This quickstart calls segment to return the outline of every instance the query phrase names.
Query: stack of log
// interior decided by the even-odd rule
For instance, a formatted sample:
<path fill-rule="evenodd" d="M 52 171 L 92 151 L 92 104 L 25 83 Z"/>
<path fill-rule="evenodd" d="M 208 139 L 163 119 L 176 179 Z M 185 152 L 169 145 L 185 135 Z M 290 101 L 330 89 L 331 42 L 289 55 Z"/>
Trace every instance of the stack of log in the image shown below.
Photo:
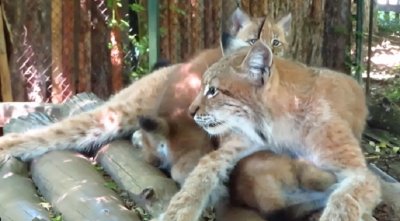
<path fill-rule="evenodd" d="M 147 213 L 157 216 L 166 208 L 170 199 L 178 190 L 176 183 L 159 170 L 145 162 L 141 155 L 141 150 L 133 146 L 128 140 L 118 140 L 105 145 L 90 159 L 81 154 L 68 151 L 53 151 L 35 159 L 29 165 L 11 157 L 2 163 L 0 169 L 0 187 L 3 191 L 0 197 L 0 217 L 5 220 L 49 220 L 49 212 L 46 208 L 38 205 L 50 205 L 54 211 L 62 214 L 63 220 L 124 220 L 139 221 L 143 217 L 126 207 L 125 203 L 118 194 L 106 186 L 107 181 L 92 164 L 96 163 L 101 166 L 116 184 L 118 188 L 122 190 L 135 202 L 135 206 L 144 209 Z M 95 108 L 104 102 L 92 94 L 79 94 L 72 98 L 60 108 L 58 117 L 50 116 L 43 112 L 33 112 L 27 116 L 18 118 L 11 121 L 4 128 L 4 133 L 17 132 L 23 132 L 47 125 L 66 117 Z M 397 181 L 375 166 L 370 165 L 372 171 L 380 176 L 382 184 L 385 220 L 400 220 L 400 185 Z M 36 188 L 42 197 L 37 196 Z"/>

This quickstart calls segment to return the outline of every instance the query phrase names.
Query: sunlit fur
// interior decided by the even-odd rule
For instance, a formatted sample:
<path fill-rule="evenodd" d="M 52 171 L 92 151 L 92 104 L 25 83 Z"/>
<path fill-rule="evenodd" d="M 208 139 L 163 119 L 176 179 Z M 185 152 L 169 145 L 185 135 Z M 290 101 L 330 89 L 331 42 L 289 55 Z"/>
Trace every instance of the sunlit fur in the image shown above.
<path fill-rule="evenodd" d="M 325 69 L 311 68 L 295 62 L 275 57 L 270 66 L 268 63 L 271 50 L 262 42 L 257 42 L 254 46 L 244 48 L 223 58 L 208 69 L 203 78 L 202 89 L 190 107 L 190 112 L 194 115 L 194 119 L 211 134 L 225 137 L 219 149 L 203 157 L 187 179 L 181 189 L 172 199 L 163 217 L 164 221 L 182 221 L 197 220 L 199 214 L 207 204 L 209 198 L 220 185 L 226 174 L 244 154 L 264 149 L 268 149 L 278 153 L 286 153 L 305 160 L 320 168 L 335 173 L 339 183 L 328 199 L 320 221 L 359 221 L 364 213 L 370 215 L 380 200 L 380 188 L 378 179 L 368 170 L 360 145 L 361 134 L 365 125 L 367 111 L 363 89 L 354 79 L 344 74 Z M 219 93 L 211 98 L 203 95 L 205 86 L 216 87 Z"/>
<path fill-rule="evenodd" d="M 250 207 L 257 210 L 264 216 L 273 215 L 278 212 L 283 212 L 286 218 L 291 220 L 301 218 L 315 210 L 323 208 L 328 197 L 336 182 L 336 177 L 331 173 L 322 170 L 303 160 L 290 159 L 290 157 L 278 155 L 268 151 L 261 151 L 244 158 L 238 162 L 233 171 L 229 182 L 231 198 L 233 205 Z"/>
<path fill-rule="evenodd" d="M 0 138 L 0 161 L 7 155 L 11 155 L 26 161 L 52 150 L 71 149 L 69 150 L 85 151 L 89 148 L 95 148 L 108 141 L 131 133 L 138 128 L 138 115 L 159 114 L 164 117 L 178 121 L 190 121 L 193 128 L 197 127 L 187 113 L 187 109 L 194 97 L 199 92 L 201 85 L 201 78 L 205 70 L 222 57 L 221 47 L 216 48 L 204 50 L 186 62 L 159 69 L 135 82 L 112 97 L 103 105 L 94 110 L 76 115 L 63 120 L 47 127 L 30 131 L 23 134 L 9 134 Z M 261 27 L 260 19 L 244 17 L 236 35 L 245 41 L 255 38 Z"/>
<path fill-rule="evenodd" d="M 202 156 L 216 147 L 210 148 L 213 144 L 209 142 L 205 143 L 203 139 L 209 140 L 209 136 L 201 129 L 194 122 L 187 113 L 187 109 L 189 105 L 194 98 L 196 94 L 191 94 L 186 90 L 190 84 L 188 80 L 176 86 L 180 88 L 174 91 L 179 92 L 180 96 L 184 95 L 183 99 L 188 99 L 184 101 L 181 100 L 181 104 L 186 104 L 186 106 L 170 106 L 171 109 L 165 109 L 165 105 L 161 105 L 158 114 L 146 115 L 163 125 L 163 122 L 168 122 L 168 125 L 174 130 L 167 132 L 163 130 L 147 131 L 142 128 L 134 135 L 136 136 L 140 134 L 139 140 L 133 141 L 136 143 L 142 143 L 145 158 L 154 165 L 171 169 L 172 176 L 177 182 L 182 183 L 187 174 L 192 170 Z M 274 38 L 282 43 L 279 47 L 286 44 L 285 33 L 282 26 L 291 21 L 285 19 L 284 23 L 281 19 L 274 23 L 269 20 L 258 19 L 251 19 L 253 24 L 264 25 L 261 31 L 263 39 L 269 41 Z M 242 26 L 238 39 L 250 39 L 257 38 L 260 27 L 253 25 Z M 161 155 L 158 146 L 164 145 L 166 151 Z M 268 31 L 264 28 L 272 28 L 274 31 Z M 168 94 L 165 96 L 177 96 L 173 94 Z M 167 116 L 166 113 L 173 113 Z M 171 101 L 166 98 L 165 101 Z M 198 83 L 201 84 L 200 78 Z M 201 60 L 206 59 L 201 57 Z M 245 16 L 243 13 L 241 16 Z"/>

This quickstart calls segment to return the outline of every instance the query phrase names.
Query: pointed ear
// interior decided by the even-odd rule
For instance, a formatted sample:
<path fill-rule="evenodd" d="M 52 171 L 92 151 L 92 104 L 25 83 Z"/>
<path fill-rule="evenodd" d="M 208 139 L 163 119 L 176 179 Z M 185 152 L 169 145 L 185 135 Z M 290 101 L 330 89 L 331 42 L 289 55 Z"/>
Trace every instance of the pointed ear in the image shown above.
<path fill-rule="evenodd" d="M 237 33 L 243 26 L 251 21 L 250 16 L 243 12 L 238 6 L 232 14 L 230 18 L 230 26 L 229 31 L 231 35 L 236 35 Z"/>
<path fill-rule="evenodd" d="M 284 32 L 285 36 L 287 37 L 290 33 L 291 31 L 292 17 L 291 13 L 288 14 L 280 19 L 277 23 L 277 25 L 281 27 Z"/>
<path fill-rule="evenodd" d="M 271 49 L 261 41 L 257 41 L 252 47 L 243 61 L 242 66 L 247 73 L 248 77 L 254 84 L 258 86 L 262 86 L 268 79 L 270 75 L 270 71 L 272 64 L 273 55 Z"/>
<path fill-rule="evenodd" d="M 240 39 L 236 38 L 229 34 L 225 32 L 223 32 L 221 36 L 221 40 L 220 44 L 224 56 L 228 55 L 237 50 L 243 47 L 249 46 L 250 45 L 246 42 Z"/>
<path fill-rule="evenodd" d="M 147 132 L 152 133 L 154 133 L 166 135 L 169 133 L 169 128 L 167 120 L 161 117 L 155 116 L 146 115 L 146 116 L 141 115 L 138 118 L 140 128 Z"/>

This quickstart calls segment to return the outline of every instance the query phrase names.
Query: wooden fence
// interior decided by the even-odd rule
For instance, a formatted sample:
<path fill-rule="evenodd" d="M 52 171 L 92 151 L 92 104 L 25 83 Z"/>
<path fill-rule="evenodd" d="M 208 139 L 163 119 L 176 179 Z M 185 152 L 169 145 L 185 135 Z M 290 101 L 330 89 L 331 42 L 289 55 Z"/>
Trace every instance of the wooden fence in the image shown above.
<path fill-rule="evenodd" d="M 136 14 L 137 20 L 128 9 L 128 5 L 134 2 L 147 6 L 147 0 L 118 0 L 124 7 L 109 6 L 105 0 L 0 0 L 0 75 L 1 101 L 23 101 L 60 103 L 73 94 L 84 91 L 91 91 L 102 98 L 106 98 L 129 82 L 127 78 L 131 70 L 132 63 L 127 62 L 127 57 L 132 56 L 133 49 L 126 50 L 130 45 L 128 36 L 133 30 L 123 31 L 117 28 L 111 28 L 108 24 L 111 18 L 129 18 L 131 25 L 139 35 L 145 34 L 146 28 L 135 23 L 139 21 L 147 22 L 147 12 Z M 201 49 L 216 46 L 218 42 L 221 17 L 222 1 L 210 0 L 187 1 L 183 0 L 160 0 L 160 29 L 162 34 L 160 41 L 161 57 L 169 59 L 173 63 L 187 59 Z M 316 65 L 322 65 L 321 53 L 324 25 L 323 21 L 324 11 L 324 0 L 295 1 L 289 0 L 274 1 L 270 0 L 241 0 L 242 9 L 253 16 L 263 16 L 278 17 L 294 11 L 293 18 L 297 25 L 293 29 L 294 37 L 290 53 L 302 61 Z"/>

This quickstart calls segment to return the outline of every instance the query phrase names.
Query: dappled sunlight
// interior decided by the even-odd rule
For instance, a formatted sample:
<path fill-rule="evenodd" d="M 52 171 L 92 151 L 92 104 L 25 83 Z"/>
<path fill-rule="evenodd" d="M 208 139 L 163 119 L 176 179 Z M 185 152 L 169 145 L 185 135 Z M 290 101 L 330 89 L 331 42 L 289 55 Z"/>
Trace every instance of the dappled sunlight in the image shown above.
<path fill-rule="evenodd" d="M 198 73 L 194 72 L 192 72 L 191 67 L 192 69 L 192 64 L 188 63 L 184 64 L 183 64 L 180 70 L 181 79 L 183 79 L 180 82 L 175 85 L 176 92 L 180 93 L 184 93 L 189 91 L 190 90 L 198 90 L 201 86 L 201 80 Z"/>
<path fill-rule="evenodd" d="M 46 85 L 44 84 L 50 79 L 44 74 L 52 67 L 48 67 L 40 73 L 38 69 L 35 64 L 37 63 L 36 55 L 33 49 L 32 45 L 28 40 L 28 31 L 26 26 L 24 26 L 23 41 L 21 47 L 25 49 L 21 56 L 17 58 L 17 63 L 19 66 L 19 70 L 26 82 L 27 86 L 27 93 L 29 101 L 40 102 L 45 102 L 45 94 L 46 88 L 45 90 Z"/>
<path fill-rule="evenodd" d="M 5 179 L 14 175 L 14 173 L 13 172 L 9 172 L 5 174 L 4 174 L 2 178 Z"/>
<path fill-rule="evenodd" d="M 122 60 L 123 58 L 122 53 L 123 53 L 119 46 L 118 47 L 119 42 L 117 41 L 117 37 L 115 31 L 111 31 L 110 35 L 110 39 L 111 45 L 112 46 L 110 56 L 111 54 L 111 61 L 112 65 L 114 65 L 118 66 L 122 65 Z"/>
<path fill-rule="evenodd" d="M 95 202 L 99 204 L 103 203 L 107 203 L 111 201 L 112 200 L 108 199 L 110 197 L 103 196 L 99 196 L 101 197 L 96 197 L 94 198 Z M 91 200 L 90 198 L 89 200 Z"/>
<path fill-rule="evenodd" d="M 78 185 L 76 186 L 75 186 L 71 188 L 66 192 L 59 197 L 59 198 L 54 201 L 57 203 L 58 203 L 62 201 L 67 198 L 67 196 L 71 194 L 71 193 L 76 191 L 82 188 L 82 185 Z M 82 182 L 85 180 L 81 181 Z"/>
<path fill-rule="evenodd" d="M 374 80 L 388 80 L 393 79 L 400 76 L 400 46 L 397 42 L 392 42 L 389 40 L 385 39 L 377 44 L 371 47 L 372 52 L 370 78 Z M 362 74 L 363 78 L 367 77 L 366 69 Z M 367 56 L 365 59 L 367 60 Z"/>
<path fill-rule="evenodd" d="M 381 44 L 374 47 L 372 47 L 372 52 L 373 50 L 374 54 L 371 58 L 371 60 L 374 64 L 379 65 L 383 65 L 395 67 L 394 66 L 400 65 L 400 46 L 392 44 L 389 40 L 384 40 Z"/>
<path fill-rule="evenodd" d="M 174 118 L 180 116 L 185 112 L 186 112 L 186 109 L 180 108 L 175 108 L 172 113 L 171 116 Z"/>

